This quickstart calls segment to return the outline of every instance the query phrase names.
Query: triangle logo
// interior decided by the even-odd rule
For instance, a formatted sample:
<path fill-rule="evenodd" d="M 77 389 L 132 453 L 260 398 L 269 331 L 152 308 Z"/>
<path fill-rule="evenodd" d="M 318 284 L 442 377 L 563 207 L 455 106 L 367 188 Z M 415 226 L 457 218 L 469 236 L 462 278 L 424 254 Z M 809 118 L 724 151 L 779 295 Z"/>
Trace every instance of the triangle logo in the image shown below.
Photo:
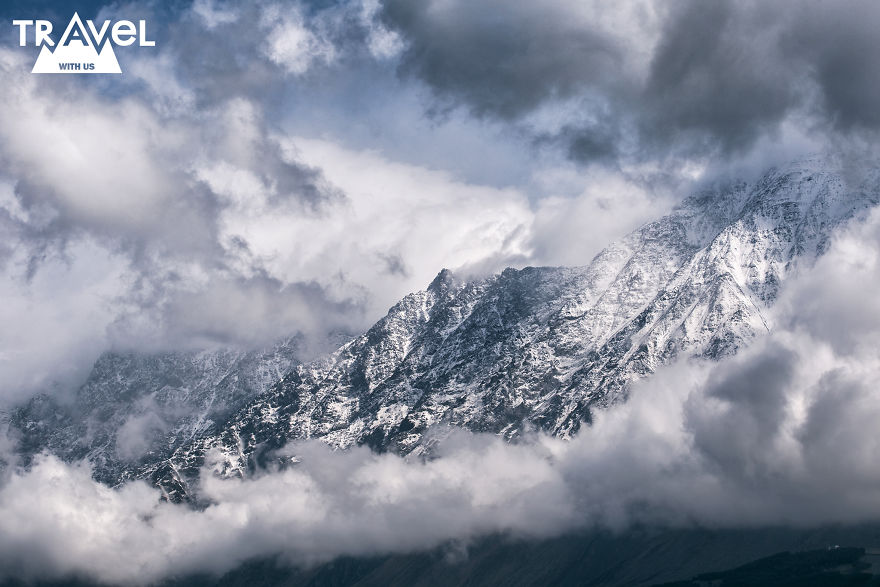
<path fill-rule="evenodd" d="M 99 52 L 93 37 L 84 26 L 79 16 L 75 13 L 56 47 L 52 50 L 44 44 L 31 73 L 73 73 L 77 74 L 86 73 L 93 73 L 122 74 L 121 70 L 111 43 L 105 41 Z"/>

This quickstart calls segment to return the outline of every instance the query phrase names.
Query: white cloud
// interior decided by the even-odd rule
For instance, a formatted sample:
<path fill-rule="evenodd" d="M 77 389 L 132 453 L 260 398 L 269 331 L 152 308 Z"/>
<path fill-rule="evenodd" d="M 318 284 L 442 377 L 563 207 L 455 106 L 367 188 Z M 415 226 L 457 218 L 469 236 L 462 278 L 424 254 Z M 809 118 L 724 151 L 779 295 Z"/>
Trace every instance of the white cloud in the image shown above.
<path fill-rule="evenodd" d="M 541 536 L 571 522 L 571 500 L 541 447 L 510 448 L 497 439 L 486 438 L 452 447 L 450 456 L 427 464 L 411 464 L 393 455 L 376 455 L 363 448 L 338 454 L 315 442 L 295 447 L 302 462 L 296 467 L 243 481 L 218 479 L 205 472 L 203 495 L 214 503 L 201 511 L 159 501 L 159 492 L 137 481 L 114 491 L 93 481 L 86 466 L 64 464 L 53 457 L 41 457 L 30 471 L 13 475 L 0 490 L 0 513 L 6 521 L 0 529 L 0 576 L 50 577 L 74 573 L 110 583 L 145 584 L 170 575 L 201 571 L 220 573 L 256 556 L 278 553 L 287 561 L 298 564 L 321 562 L 343 553 L 368 554 L 432 546 L 440 541 L 497 530 L 509 530 L 524 536 Z"/>
<path fill-rule="evenodd" d="M 335 45 L 321 33 L 316 26 L 307 26 L 299 6 L 293 5 L 270 4 L 263 8 L 261 18 L 266 34 L 265 54 L 273 62 L 293 74 L 304 74 L 315 62 L 331 63 L 336 57 Z"/>
<path fill-rule="evenodd" d="M 571 168 L 547 169 L 535 178 L 537 183 L 546 187 L 547 195 L 536 204 L 532 243 L 536 261 L 543 264 L 576 266 L 588 264 L 602 249 L 645 223 L 660 217 L 672 206 L 671 198 L 652 193 L 622 173 L 612 173 L 600 168 L 592 168 L 589 173 Z M 555 190 L 561 188 L 563 193 L 575 191 L 575 195 L 553 195 Z"/>
<path fill-rule="evenodd" d="M 442 172 L 389 161 L 377 153 L 349 151 L 329 141 L 295 138 L 282 143 L 287 157 L 321 169 L 329 182 L 340 188 L 347 197 L 331 204 L 321 214 L 276 216 L 265 214 L 253 219 L 243 215 L 230 215 L 226 220 L 227 230 L 243 235 L 255 251 L 272 259 L 266 262 L 278 276 L 306 275 L 332 288 L 334 276 L 341 273 L 374 294 L 377 306 L 371 314 L 377 316 L 406 293 L 424 288 L 442 267 L 456 268 L 499 257 L 497 269 L 503 268 L 505 261 L 517 260 L 528 255 L 528 239 L 532 215 L 527 199 L 517 191 L 463 183 Z"/>
<path fill-rule="evenodd" d="M 20 276 L 27 271 L 27 256 L 18 251 L 7 261 L 7 266 L 0 270 L 0 347 L 0 401 L 4 405 L 24 398 L 36 391 L 48 391 L 54 382 L 75 383 L 84 379 L 94 359 L 107 345 L 106 330 L 118 310 L 116 296 L 126 285 L 128 274 L 126 260 L 107 251 L 97 244 L 86 240 L 70 246 L 64 256 L 53 252 L 42 261 L 40 270 L 28 281 Z"/>
<path fill-rule="evenodd" d="M 205 27 L 210 30 L 218 26 L 232 23 L 236 21 L 239 17 L 236 11 L 229 6 L 220 6 L 213 0 L 195 0 L 192 5 L 192 10 L 195 15 L 200 18 Z"/>
<path fill-rule="evenodd" d="M 99 103 L 88 93 L 59 100 L 53 92 L 41 91 L 37 77 L 29 74 L 23 62 L 7 53 L 2 61 L 4 74 L 8 81 L 0 95 L 0 149 L 5 173 L 31 185 L 34 195 L 45 199 L 74 221 L 96 228 L 113 225 L 135 233 L 161 221 L 173 192 L 171 179 L 163 167 L 158 142 L 161 136 L 163 150 L 174 151 L 174 133 L 162 129 L 152 112 L 135 102 Z"/>
<path fill-rule="evenodd" d="M 368 29 L 367 45 L 373 57 L 379 59 L 389 59 L 397 56 L 404 50 L 404 43 L 399 34 L 386 28 L 377 17 L 381 7 L 380 0 L 360 0 L 360 15 L 364 25 Z"/>

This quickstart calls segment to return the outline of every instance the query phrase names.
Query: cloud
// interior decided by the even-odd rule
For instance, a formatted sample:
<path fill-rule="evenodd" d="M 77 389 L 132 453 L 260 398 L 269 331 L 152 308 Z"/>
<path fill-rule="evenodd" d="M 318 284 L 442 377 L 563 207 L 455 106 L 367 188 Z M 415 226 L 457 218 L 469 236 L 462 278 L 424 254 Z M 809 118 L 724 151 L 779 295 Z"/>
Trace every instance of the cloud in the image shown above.
<path fill-rule="evenodd" d="M 115 448 L 117 456 L 121 459 L 127 461 L 133 461 L 143 456 L 153 445 L 157 437 L 167 432 L 170 426 L 159 414 L 158 406 L 148 404 L 141 406 L 137 413 L 130 416 L 124 421 L 117 431 L 115 439 Z"/>
<path fill-rule="evenodd" d="M 283 67 L 290 73 L 301 74 L 305 72 L 317 61 L 328 63 L 335 59 L 335 47 L 333 43 L 316 34 L 306 26 L 302 16 L 296 6 L 271 5 L 263 11 L 262 18 L 268 29 L 264 51 L 271 61 Z"/>
<path fill-rule="evenodd" d="M 634 522 L 739 527 L 779 525 L 806 527 L 831 523 L 854 524 L 876 521 L 880 516 L 878 474 L 871 463 L 880 438 L 867 423 L 880 409 L 880 404 L 873 389 L 880 365 L 873 353 L 880 330 L 878 316 L 846 303 L 859 288 L 855 283 L 873 283 L 879 276 L 875 267 L 849 255 L 855 246 L 869 259 L 877 253 L 880 218 L 875 210 L 866 222 L 852 224 L 837 237 L 825 257 L 790 280 L 770 316 L 775 329 L 738 356 L 718 363 L 681 363 L 661 371 L 638 387 L 627 405 L 599 414 L 596 423 L 574 443 L 583 442 L 582 450 L 570 448 L 570 468 L 583 485 L 583 504 L 613 526 L 623 527 Z M 860 321 L 850 318 L 847 337 L 840 339 L 840 329 L 823 330 L 824 317 L 799 304 L 813 294 L 830 305 L 831 316 L 860 315 Z"/>
<path fill-rule="evenodd" d="M 86 465 L 67 465 L 52 457 L 42 457 L 28 472 L 14 475 L 0 490 L 0 510 L 7 522 L 0 531 L 0 558 L 4 575 L 31 578 L 77 575 L 112 583 L 145 584 L 167 576 L 199 571 L 223 572 L 253 557 L 275 552 L 295 564 L 322 562 L 344 552 L 367 554 L 433 546 L 438 542 L 506 527 L 526 536 L 540 536 L 569 522 L 572 504 L 541 449 L 532 447 L 511 450 L 499 440 L 487 438 L 450 447 L 450 457 L 425 464 L 409 464 L 397 456 L 372 454 L 365 447 L 337 454 L 324 445 L 309 443 L 295 447 L 301 465 L 247 480 L 220 480 L 206 473 L 203 495 L 213 502 L 204 511 L 160 501 L 158 491 L 138 481 L 113 490 L 94 482 Z"/>
<path fill-rule="evenodd" d="M 40 252 L 39 270 L 29 279 L 25 279 L 32 263 L 31 252 L 20 246 L 16 247 L 0 271 L 0 323 L 0 386 L 4 406 L 23 400 L 36 391 L 65 391 L 68 383 L 85 379 L 95 357 L 106 347 L 105 333 L 118 309 L 115 300 L 119 291 L 125 289 L 126 260 L 108 251 L 93 241 L 87 239 L 68 246 L 64 254 L 51 249 Z M 53 384 L 63 383 L 61 390 L 55 390 Z"/>
<path fill-rule="evenodd" d="M 675 6 L 665 24 L 664 32 L 652 58 L 650 74 L 642 96 L 643 103 L 652 110 L 650 118 L 641 123 L 654 139 L 666 143 L 674 141 L 681 135 L 693 134 L 696 140 L 716 140 L 728 151 L 748 147 L 763 133 L 773 130 L 804 97 L 801 64 L 779 58 L 779 26 L 785 26 L 783 10 L 768 10 L 755 2 L 744 7 L 730 3 L 682 2 Z"/>
<path fill-rule="evenodd" d="M 879 124 L 874 104 L 880 91 L 880 76 L 864 56 L 876 51 L 877 39 L 867 23 L 876 21 L 877 4 L 869 2 L 808 4 L 804 2 L 703 2 L 687 0 L 666 4 L 647 2 L 606 3 L 555 1 L 511 7 L 493 0 L 410 3 L 388 0 L 381 14 L 384 23 L 405 41 L 400 74 L 421 80 L 434 92 L 441 108 L 462 106 L 478 116 L 497 118 L 527 126 L 533 112 L 573 105 L 563 129 L 551 134 L 575 161 L 592 162 L 645 161 L 680 157 L 706 160 L 748 154 L 763 139 L 776 137 L 783 125 L 791 122 L 824 138 L 874 132 Z"/>
<path fill-rule="evenodd" d="M 327 265 L 343 263 L 353 279 L 369 285 L 370 291 L 379 293 L 386 306 L 376 309 L 382 312 L 407 289 L 423 289 L 441 267 L 463 267 L 492 259 L 491 271 L 497 271 L 528 256 L 533 214 L 527 199 L 519 191 L 464 183 L 443 172 L 389 161 L 376 152 L 352 152 L 327 141 L 294 138 L 286 144 L 290 154 L 307 164 L 324 170 L 325 177 L 349 196 L 329 218 L 289 218 L 299 235 L 315 235 L 296 247 L 288 246 L 279 251 L 278 263 L 317 275 L 328 275 Z M 403 274 L 390 270 L 388 259 L 396 259 L 395 264 L 408 268 Z M 263 227 L 247 228 L 248 234 L 266 233 Z M 334 243 L 330 246 L 313 246 L 317 242 Z M 406 285 L 402 288 L 394 283 L 402 280 Z"/>
<path fill-rule="evenodd" d="M 232 7 L 219 5 L 211 0 L 195 0 L 192 5 L 192 12 L 199 18 L 206 28 L 210 30 L 222 25 L 234 23 L 238 20 L 239 15 Z"/>
<path fill-rule="evenodd" d="M 839 354 L 848 355 L 867 353 L 877 342 L 875 326 L 880 322 L 880 305 L 871 292 L 880 272 L 880 240 L 875 213 L 868 222 L 854 225 L 836 237 L 835 243 L 812 270 L 799 278 L 797 284 L 780 302 L 784 307 L 779 310 L 785 318 L 782 324 L 784 328 L 803 330 L 806 335 L 825 341 Z M 873 179 L 866 182 L 869 190 L 878 188 L 878 175 L 873 171 Z"/>
<path fill-rule="evenodd" d="M 82 363 L 73 371 L 80 373 L 108 345 L 174 348 L 223 343 L 252 345 L 296 332 L 303 317 L 322 310 L 328 315 L 328 328 L 337 327 L 344 314 L 358 311 L 349 299 L 329 300 L 307 275 L 283 283 L 263 270 L 260 259 L 248 254 L 248 243 L 224 231 L 224 214 L 243 205 L 228 199 L 222 190 L 213 193 L 198 174 L 208 160 L 251 182 L 260 197 L 272 204 L 262 212 L 270 215 L 279 207 L 319 215 L 322 203 L 341 197 L 321 180 L 320 172 L 283 159 L 279 145 L 269 135 L 259 109 L 244 99 L 232 98 L 215 109 L 180 113 L 135 96 L 111 100 L 72 81 L 43 82 L 28 73 L 23 57 L 3 49 L 0 64 L 9 81 L 0 96 L 3 105 L 0 156 L 3 170 L 2 229 L 9 247 L 4 247 L 3 286 L 9 294 L 3 353 L 14 354 L 23 371 L 45 374 L 45 378 L 4 377 L 4 401 L 21 394 L 20 386 L 47 385 L 55 375 L 66 384 L 77 378 L 60 375 L 68 361 Z M 205 303 L 198 314 L 188 311 L 186 321 L 174 318 L 195 297 L 207 301 L 211 292 L 224 291 L 233 299 L 247 295 L 275 297 L 246 314 L 258 324 L 248 329 L 239 321 L 227 330 L 219 318 L 229 309 Z M 51 344 L 28 344 L 39 332 L 32 314 L 53 318 Z M 273 317 L 269 315 L 294 297 L 298 300 Z M 312 322 L 311 334 L 325 330 Z M 133 320 L 147 329 L 130 327 Z"/>
<path fill-rule="evenodd" d="M 596 83 L 608 86 L 625 85 L 628 72 L 626 67 L 627 49 L 610 28 L 616 19 L 602 17 L 615 10 L 607 7 L 599 10 L 597 4 L 591 3 L 581 8 L 564 1 L 510 5 L 502 2 L 430 2 L 417 5 L 401 1 L 384 2 L 383 21 L 393 30 L 399 31 L 409 43 L 403 55 L 403 71 L 420 77 L 445 97 L 463 101 L 478 115 L 492 114 L 506 118 L 514 118 L 534 108 L 546 100 L 567 97 Z M 592 16 L 605 21 L 594 25 Z"/>
<path fill-rule="evenodd" d="M 814 10 L 796 11 L 793 25 L 782 38 L 783 49 L 786 56 L 799 55 L 807 62 L 809 69 L 821 92 L 821 108 L 830 123 L 842 131 L 876 130 L 880 124 L 880 117 L 872 105 L 880 93 L 880 77 L 865 56 L 879 49 L 880 44 L 869 23 L 880 16 L 880 8 L 875 3 L 859 0 L 844 7 L 831 3 L 820 3 Z"/>
<path fill-rule="evenodd" d="M 532 263 L 558 265 L 583 265 L 611 243 L 646 223 L 662 216 L 673 205 L 667 191 L 657 186 L 649 186 L 640 180 L 638 169 L 610 172 L 597 165 L 587 170 L 561 167 L 547 170 L 536 178 L 538 184 L 547 186 L 547 195 L 537 203 L 532 233 Z M 576 196 L 555 195 L 552 190 L 568 184 L 573 191 L 586 184 Z"/>

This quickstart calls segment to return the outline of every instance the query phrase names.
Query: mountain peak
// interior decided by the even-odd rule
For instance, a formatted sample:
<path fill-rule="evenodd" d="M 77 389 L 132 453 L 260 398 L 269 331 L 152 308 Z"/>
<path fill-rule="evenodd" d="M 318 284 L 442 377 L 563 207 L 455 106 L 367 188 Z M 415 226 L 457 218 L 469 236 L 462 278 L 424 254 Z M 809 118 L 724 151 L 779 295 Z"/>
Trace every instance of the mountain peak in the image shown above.
<path fill-rule="evenodd" d="M 442 293 L 447 291 L 455 285 L 456 279 L 452 271 L 447 268 L 443 268 L 438 273 L 429 285 L 428 284 L 427 290 L 435 293 Z"/>

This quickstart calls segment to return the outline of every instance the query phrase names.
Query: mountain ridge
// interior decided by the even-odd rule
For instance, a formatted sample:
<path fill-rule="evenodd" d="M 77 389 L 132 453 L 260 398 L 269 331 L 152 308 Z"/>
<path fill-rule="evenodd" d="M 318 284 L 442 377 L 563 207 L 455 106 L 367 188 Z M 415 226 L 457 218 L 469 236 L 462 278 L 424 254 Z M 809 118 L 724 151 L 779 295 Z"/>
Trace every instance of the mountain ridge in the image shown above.
<path fill-rule="evenodd" d="M 838 160 L 814 158 L 771 170 L 754 182 L 735 181 L 696 192 L 663 218 L 648 223 L 603 250 L 587 266 L 509 268 L 496 275 L 466 281 L 443 268 L 425 289 L 405 296 L 366 332 L 353 338 L 328 355 L 300 364 L 290 339 L 277 350 L 232 357 L 176 386 L 165 381 L 174 355 L 151 366 L 148 359 L 129 358 L 114 369 L 101 359 L 79 395 L 94 400 L 86 415 L 56 412 L 35 400 L 9 418 L 29 455 L 48 448 L 70 459 L 86 458 L 96 464 L 96 476 L 111 484 L 148 477 L 172 499 L 189 499 L 207 453 L 219 455 L 221 475 L 245 475 L 269 461 L 273 451 L 293 440 L 319 438 L 338 449 L 364 443 L 380 451 L 427 456 L 435 439 L 449 426 L 497 434 L 511 441 L 534 429 L 565 438 L 574 435 L 595 411 L 625 400 L 631 384 L 683 355 L 715 359 L 729 356 L 772 327 L 767 314 L 787 278 L 823 254 L 837 228 L 880 202 L 879 174 L 869 175 L 858 187 L 849 187 Z M 126 459 L 119 456 L 119 434 L 133 413 L 118 404 L 132 401 L 131 390 L 140 376 L 151 382 L 134 395 L 146 414 L 159 397 L 161 427 L 144 455 Z M 98 417 L 105 432 L 65 453 L 59 447 Z M 178 418 L 167 414 L 176 390 L 181 402 L 202 407 Z M 61 418 L 70 434 L 40 438 L 52 421 Z M 227 383 L 219 409 L 211 410 L 210 391 L 225 379 Z"/>
<path fill-rule="evenodd" d="M 577 433 L 582 421 L 590 422 L 592 411 L 626 399 L 628 385 L 682 355 L 718 359 L 732 354 L 770 327 L 764 312 L 775 301 L 782 283 L 801 264 L 810 264 L 827 249 L 834 229 L 879 202 L 876 184 L 849 190 L 841 175 L 816 162 L 770 171 L 754 184 L 733 183 L 722 190 L 689 198 L 668 216 L 647 224 L 599 253 L 588 266 L 576 268 L 528 267 L 466 282 L 443 269 L 426 289 L 406 296 L 365 333 L 318 362 L 297 366 L 273 387 L 235 415 L 223 429 L 176 453 L 168 462 L 192 479 L 210 449 L 222 454 L 222 474 L 243 475 L 260 466 L 271 451 L 294 439 L 319 438 L 338 448 L 361 444 L 402 453 L 427 454 L 438 427 L 455 426 L 498 434 L 512 440 L 535 428 L 563 438 Z M 160 485 L 170 480 L 156 469 L 149 472 Z"/>

